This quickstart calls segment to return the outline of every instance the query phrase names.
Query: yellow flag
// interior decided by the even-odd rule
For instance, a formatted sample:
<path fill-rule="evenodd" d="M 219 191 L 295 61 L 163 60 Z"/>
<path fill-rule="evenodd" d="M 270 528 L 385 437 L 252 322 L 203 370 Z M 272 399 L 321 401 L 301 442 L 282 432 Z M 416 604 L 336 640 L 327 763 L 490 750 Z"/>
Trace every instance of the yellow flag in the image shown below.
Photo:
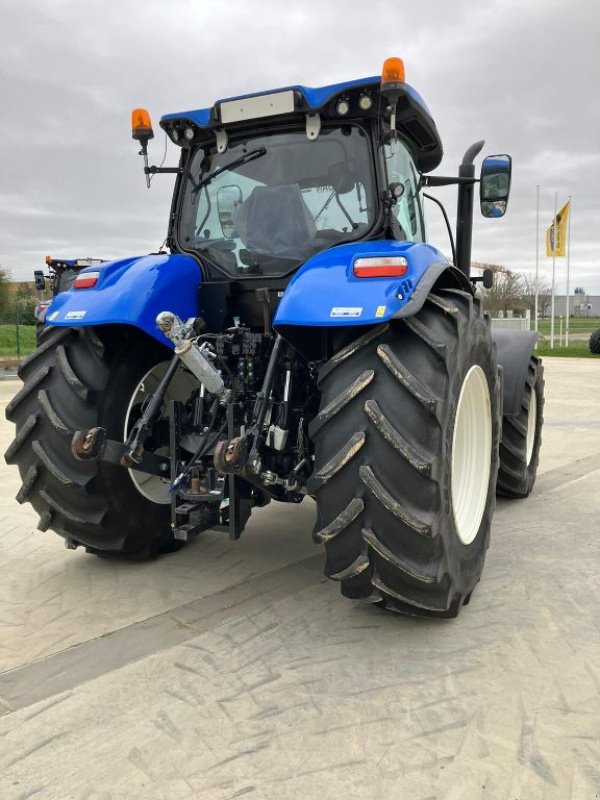
<path fill-rule="evenodd" d="M 565 247 L 567 232 L 567 222 L 569 210 L 569 201 L 559 210 L 553 222 L 546 230 L 546 250 L 547 256 L 565 256 Z"/>

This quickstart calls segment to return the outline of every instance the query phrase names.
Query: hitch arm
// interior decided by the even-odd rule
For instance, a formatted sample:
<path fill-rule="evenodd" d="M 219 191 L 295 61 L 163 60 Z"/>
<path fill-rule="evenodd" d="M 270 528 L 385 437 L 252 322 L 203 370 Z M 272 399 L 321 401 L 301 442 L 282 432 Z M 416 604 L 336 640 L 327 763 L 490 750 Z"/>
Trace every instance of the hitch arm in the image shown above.
<path fill-rule="evenodd" d="M 71 445 L 71 453 L 76 460 L 83 461 L 100 461 L 134 469 L 138 471 L 168 479 L 170 470 L 170 458 L 143 451 L 140 461 L 130 465 L 127 460 L 129 449 L 127 444 L 107 439 L 105 428 L 95 427 L 86 432 L 76 431 L 73 437 Z"/>
<path fill-rule="evenodd" d="M 175 356 L 171 361 L 168 368 L 140 418 L 135 424 L 127 439 L 122 460 L 123 466 L 132 467 L 140 463 L 144 457 L 144 443 L 150 434 L 152 426 L 158 417 L 167 390 L 179 366 L 180 360 Z"/>

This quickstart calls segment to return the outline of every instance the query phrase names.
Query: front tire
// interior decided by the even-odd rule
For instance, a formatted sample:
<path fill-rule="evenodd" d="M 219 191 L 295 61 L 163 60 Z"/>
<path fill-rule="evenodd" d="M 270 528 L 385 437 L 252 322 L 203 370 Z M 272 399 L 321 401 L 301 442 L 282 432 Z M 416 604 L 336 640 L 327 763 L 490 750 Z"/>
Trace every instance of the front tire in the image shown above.
<path fill-rule="evenodd" d="M 71 454 L 71 442 L 74 431 L 100 426 L 105 428 L 110 439 L 122 441 L 128 405 L 142 377 L 157 364 L 169 358 L 168 350 L 123 329 L 105 345 L 91 328 L 49 328 L 42 331 L 39 347 L 21 366 L 19 374 L 25 384 L 7 406 L 5 417 L 16 424 L 16 437 L 5 453 L 6 463 L 18 465 L 23 483 L 16 497 L 19 503 L 30 502 L 40 516 L 39 530 L 52 529 L 64 537 L 69 549 L 81 545 L 95 554 L 122 554 L 138 558 L 150 557 L 170 547 L 173 541 L 170 529 L 170 509 L 168 504 L 153 502 L 141 493 L 126 469 L 109 463 L 77 461 Z"/>
<path fill-rule="evenodd" d="M 481 575 L 490 534 L 498 464 L 500 385 L 489 324 L 483 317 L 478 299 L 459 290 L 436 290 L 415 317 L 374 328 L 341 349 L 320 369 L 321 407 L 309 430 L 315 444 L 315 469 L 309 484 L 317 503 L 317 520 L 313 537 L 326 546 L 326 575 L 340 582 L 343 595 L 370 600 L 392 610 L 417 616 L 454 617 L 468 600 Z"/>

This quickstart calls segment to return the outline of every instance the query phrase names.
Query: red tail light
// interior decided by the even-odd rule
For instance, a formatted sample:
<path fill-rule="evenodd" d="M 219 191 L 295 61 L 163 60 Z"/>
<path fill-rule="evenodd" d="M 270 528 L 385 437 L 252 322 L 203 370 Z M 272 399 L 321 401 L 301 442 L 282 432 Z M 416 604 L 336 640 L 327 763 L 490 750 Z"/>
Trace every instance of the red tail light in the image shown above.
<path fill-rule="evenodd" d="M 403 257 L 396 256 L 394 257 L 371 257 L 359 258 L 354 261 L 353 268 L 353 273 L 356 277 L 361 278 L 392 277 L 399 277 L 405 275 L 408 269 L 408 261 Z"/>
<path fill-rule="evenodd" d="M 75 279 L 72 288 L 79 289 L 93 288 L 98 283 L 100 272 L 98 271 L 89 271 L 85 272 L 81 272 Z"/>

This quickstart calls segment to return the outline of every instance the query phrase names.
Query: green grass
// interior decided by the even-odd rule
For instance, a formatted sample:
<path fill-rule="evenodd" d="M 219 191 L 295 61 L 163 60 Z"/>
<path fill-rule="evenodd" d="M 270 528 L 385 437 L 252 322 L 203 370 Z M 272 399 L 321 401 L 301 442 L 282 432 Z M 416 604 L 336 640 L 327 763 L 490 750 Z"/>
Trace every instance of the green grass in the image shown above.
<path fill-rule="evenodd" d="M 594 330 L 600 327 L 600 317 L 571 317 L 569 321 L 569 333 L 590 333 Z M 545 336 L 550 336 L 550 331 L 551 323 L 549 319 L 541 319 L 539 322 L 539 332 Z M 560 329 L 560 319 L 555 315 L 554 327 L 555 335 L 557 337 Z M 562 324 L 563 334 L 566 327 L 566 320 L 563 318 Z"/>
<path fill-rule="evenodd" d="M 587 341 L 573 343 L 566 347 L 559 347 L 555 346 L 552 350 L 548 341 L 540 341 L 535 354 L 544 357 L 558 357 L 587 358 L 600 359 L 600 355 L 591 353 Z"/>
<path fill-rule="evenodd" d="M 9 324 L 0 325 L 0 357 L 17 357 L 17 349 L 16 326 Z M 30 353 L 35 349 L 36 343 L 36 330 L 35 326 L 19 326 L 20 351 L 20 355 L 24 356 Z"/>

